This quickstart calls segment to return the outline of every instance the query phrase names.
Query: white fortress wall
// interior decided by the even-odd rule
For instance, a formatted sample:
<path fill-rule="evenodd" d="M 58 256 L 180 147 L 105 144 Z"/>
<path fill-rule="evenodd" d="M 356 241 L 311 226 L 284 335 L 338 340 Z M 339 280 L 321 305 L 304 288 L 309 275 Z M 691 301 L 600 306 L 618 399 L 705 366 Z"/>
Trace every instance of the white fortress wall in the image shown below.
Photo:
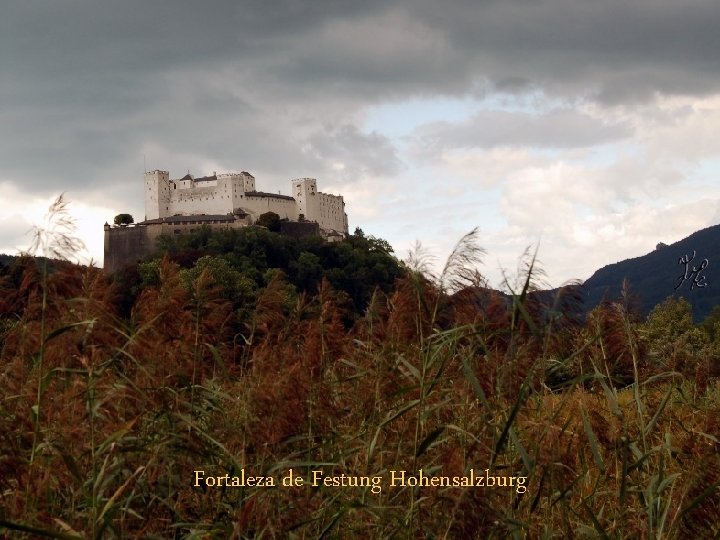
<path fill-rule="evenodd" d="M 298 221 L 298 209 L 295 200 L 289 197 L 275 196 L 272 194 L 253 192 L 246 192 L 239 199 L 238 206 L 252 214 L 254 222 L 261 214 L 268 212 L 273 212 L 279 215 L 280 219 L 287 219 L 293 221 Z"/>
<path fill-rule="evenodd" d="M 242 206 L 239 201 L 245 190 L 244 180 L 242 174 L 227 174 L 228 179 L 227 181 L 228 190 L 232 197 L 232 211 Z M 252 183 L 254 186 L 254 178 L 250 177 L 252 179 Z M 225 177 L 225 175 L 221 175 L 221 177 Z"/>
<path fill-rule="evenodd" d="M 344 208 L 344 202 L 343 197 L 324 193 L 319 193 L 320 216 L 318 222 L 323 229 L 328 229 L 346 233 L 346 220 Z"/>
<path fill-rule="evenodd" d="M 218 185 L 218 180 L 198 182 L 192 187 L 182 188 L 176 183 L 172 183 L 169 205 L 170 210 L 168 215 L 228 214 L 232 212 L 232 195 L 224 185 Z"/>

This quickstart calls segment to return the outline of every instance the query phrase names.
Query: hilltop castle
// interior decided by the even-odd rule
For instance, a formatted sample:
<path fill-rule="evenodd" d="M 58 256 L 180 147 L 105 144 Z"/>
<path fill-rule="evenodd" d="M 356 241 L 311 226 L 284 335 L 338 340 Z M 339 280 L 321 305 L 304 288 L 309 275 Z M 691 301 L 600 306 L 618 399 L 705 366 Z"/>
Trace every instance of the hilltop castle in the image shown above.
<path fill-rule="evenodd" d="M 317 180 L 309 178 L 291 180 L 293 196 L 256 191 L 255 178 L 247 172 L 231 173 L 194 178 L 189 174 L 177 180 L 171 180 L 167 171 L 155 170 L 144 174 L 146 221 L 176 216 L 213 215 L 247 215 L 253 224 L 262 213 L 275 212 L 283 219 L 294 221 L 304 220 L 317 223 L 324 233 L 347 234 L 347 217 L 345 213 L 343 197 L 317 192 Z"/>
<path fill-rule="evenodd" d="M 292 196 L 257 191 L 254 177 L 247 172 L 219 174 L 198 178 L 188 175 L 171 181 L 168 171 L 155 170 L 144 174 L 145 219 L 132 226 L 105 226 L 104 268 L 111 272 L 151 254 L 158 236 L 188 233 L 198 226 L 206 225 L 212 228 L 238 228 L 254 224 L 263 213 L 274 212 L 280 217 L 283 231 L 295 235 L 318 234 L 329 240 L 342 239 L 348 232 L 348 224 L 343 197 L 318 192 L 316 180 L 309 177 L 291 180 Z"/>

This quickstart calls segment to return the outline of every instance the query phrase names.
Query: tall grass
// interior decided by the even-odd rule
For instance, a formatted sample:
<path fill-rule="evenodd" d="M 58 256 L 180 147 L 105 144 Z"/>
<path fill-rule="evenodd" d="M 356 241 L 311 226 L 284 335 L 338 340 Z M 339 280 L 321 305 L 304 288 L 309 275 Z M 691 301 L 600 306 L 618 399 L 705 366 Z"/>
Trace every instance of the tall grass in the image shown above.
<path fill-rule="evenodd" d="M 84 248 L 83 242 L 75 236 L 76 227 L 74 220 L 68 210 L 68 204 L 62 193 L 51 204 L 42 224 L 37 224 L 32 227 L 32 241 L 26 256 L 41 256 L 41 273 L 39 284 L 41 299 L 39 346 L 34 362 L 37 373 L 36 400 L 31 409 L 35 426 L 30 461 L 31 467 L 34 462 L 40 439 L 40 433 L 42 417 L 42 394 L 48 379 L 44 371 L 44 361 L 46 340 L 53 337 L 63 330 L 57 330 L 50 337 L 46 333 L 46 317 L 48 309 L 48 256 L 58 260 L 66 260 Z"/>
<path fill-rule="evenodd" d="M 41 274 L 29 262 L 0 281 L 1 353 L 0 526 L 20 537 L 327 538 L 553 538 L 557 537 L 656 538 L 712 537 L 720 533 L 720 419 L 720 390 L 711 383 L 703 393 L 680 373 L 663 372 L 647 360 L 637 322 L 622 303 L 603 306 L 583 323 L 571 317 L 574 289 L 566 287 L 549 303 L 532 294 L 540 274 L 536 255 L 524 254 L 516 281 L 506 278 L 507 298 L 486 290 L 477 269 L 482 254 L 473 231 L 461 240 L 439 277 L 423 271 L 423 254 L 416 251 L 414 267 L 389 296 L 377 291 L 363 318 L 348 328 L 344 298 L 324 281 L 315 295 L 296 295 L 278 272 L 258 297 L 251 322 L 243 326 L 206 273 L 184 284 L 175 265 L 166 259 L 159 266 L 159 284 L 140 293 L 128 319 L 120 318 L 113 286 L 100 270 L 71 266 Z M 524 491 L 507 487 L 389 486 L 392 471 L 406 471 L 406 475 L 527 477 Z M 291 469 L 307 481 L 301 486 L 223 488 L 194 485 L 196 469 L 212 475 L 238 475 L 242 471 L 281 478 Z M 381 489 L 306 484 L 320 470 L 325 474 L 382 479 Z"/>

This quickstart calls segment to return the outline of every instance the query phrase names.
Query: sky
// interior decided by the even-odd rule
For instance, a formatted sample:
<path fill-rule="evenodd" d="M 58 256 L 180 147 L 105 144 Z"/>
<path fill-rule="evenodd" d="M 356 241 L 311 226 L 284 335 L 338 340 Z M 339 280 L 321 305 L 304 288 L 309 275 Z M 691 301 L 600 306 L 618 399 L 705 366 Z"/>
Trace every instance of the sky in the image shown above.
<path fill-rule="evenodd" d="M 463 234 L 478 226 L 485 255 L 479 269 L 493 287 L 514 274 L 523 251 L 536 248 L 549 287 L 587 278 L 604 265 L 651 252 L 660 241 L 669 244 L 720 221 L 720 9 L 716 0 L 399 0 L 155 1 L 5 0 L 0 21 L 0 252 L 13 254 L 30 245 L 29 231 L 56 197 L 64 192 L 87 249 L 77 258 L 103 265 L 103 224 L 122 212 L 144 219 L 143 170 L 169 170 L 171 177 L 250 171 L 259 190 L 289 194 L 291 178 L 316 177 L 320 191 L 343 195 L 351 228 L 388 240 L 402 260 L 418 240 L 439 266 Z"/>

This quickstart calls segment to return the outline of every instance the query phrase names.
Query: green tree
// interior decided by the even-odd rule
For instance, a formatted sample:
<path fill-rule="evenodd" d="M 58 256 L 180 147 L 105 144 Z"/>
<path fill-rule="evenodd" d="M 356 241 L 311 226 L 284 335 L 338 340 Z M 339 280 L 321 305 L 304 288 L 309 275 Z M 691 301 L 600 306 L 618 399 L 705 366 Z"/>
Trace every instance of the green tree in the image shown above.
<path fill-rule="evenodd" d="M 126 213 L 122 213 L 115 216 L 114 221 L 115 225 L 125 226 L 134 223 L 134 219 L 132 215 Z"/>
<path fill-rule="evenodd" d="M 677 356 L 678 353 L 695 356 L 703 350 L 709 342 L 708 335 L 704 329 L 694 325 L 692 317 L 692 306 L 686 299 L 671 296 L 652 309 L 643 328 L 645 336 L 651 352 L 662 360 Z"/>
<path fill-rule="evenodd" d="M 709 372 L 716 375 L 720 374 L 720 305 L 716 305 L 702 323 L 702 327 L 709 337 L 710 343 L 707 348 L 706 351 L 709 362 Z"/>
<path fill-rule="evenodd" d="M 260 215 L 256 223 L 256 225 L 265 227 L 269 230 L 273 232 L 280 232 L 280 218 L 278 214 L 274 212 L 267 212 Z"/>
<path fill-rule="evenodd" d="M 137 267 L 140 278 L 140 289 L 158 286 L 160 285 L 160 275 L 159 271 L 160 267 L 160 259 L 156 258 L 148 261 L 140 262 Z"/>
<path fill-rule="evenodd" d="M 295 265 L 296 273 L 296 282 L 300 289 L 314 292 L 323 274 L 323 269 L 318 256 L 304 250 L 299 256 Z"/>
<path fill-rule="evenodd" d="M 367 237 L 369 245 L 370 251 L 379 251 L 389 255 L 395 252 L 389 242 L 381 238 L 375 237 L 371 235 Z"/>
<path fill-rule="evenodd" d="M 720 341 L 720 305 L 716 305 L 703 321 L 702 326 L 713 341 Z"/>
<path fill-rule="evenodd" d="M 362 313 L 377 288 L 388 294 L 394 289 L 395 280 L 404 273 L 403 267 L 391 253 L 393 248 L 384 240 L 368 235 L 350 236 L 343 241 L 329 243 L 318 237 L 298 239 L 273 233 L 262 227 L 249 227 L 228 231 L 212 230 L 208 227 L 203 227 L 189 234 L 160 237 L 158 242 L 159 256 L 166 252 L 183 268 L 192 270 L 201 257 L 208 255 L 225 260 L 230 269 L 240 273 L 253 283 L 256 292 L 268 285 L 268 271 L 274 269 L 282 270 L 289 285 L 313 295 L 322 279 L 326 278 L 334 289 L 345 292 L 352 300 L 355 314 Z M 157 281 L 156 267 L 147 263 L 140 271 L 142 286 L 151 285 Z"/>
<path fill-rule="evenodd" d="M 237 305 L 255 301 L 256 286 L 254 281 L 230 265 L 228 261 L 220 257 L 207 255 L 197 260 L 192 268 L 181 270 L 180 275 L 181 280 L 186 289 L 191 290 L 194 283 L 205 268 L 208 270 L 214 283 L 222 289 L 223 296 Z"/>

